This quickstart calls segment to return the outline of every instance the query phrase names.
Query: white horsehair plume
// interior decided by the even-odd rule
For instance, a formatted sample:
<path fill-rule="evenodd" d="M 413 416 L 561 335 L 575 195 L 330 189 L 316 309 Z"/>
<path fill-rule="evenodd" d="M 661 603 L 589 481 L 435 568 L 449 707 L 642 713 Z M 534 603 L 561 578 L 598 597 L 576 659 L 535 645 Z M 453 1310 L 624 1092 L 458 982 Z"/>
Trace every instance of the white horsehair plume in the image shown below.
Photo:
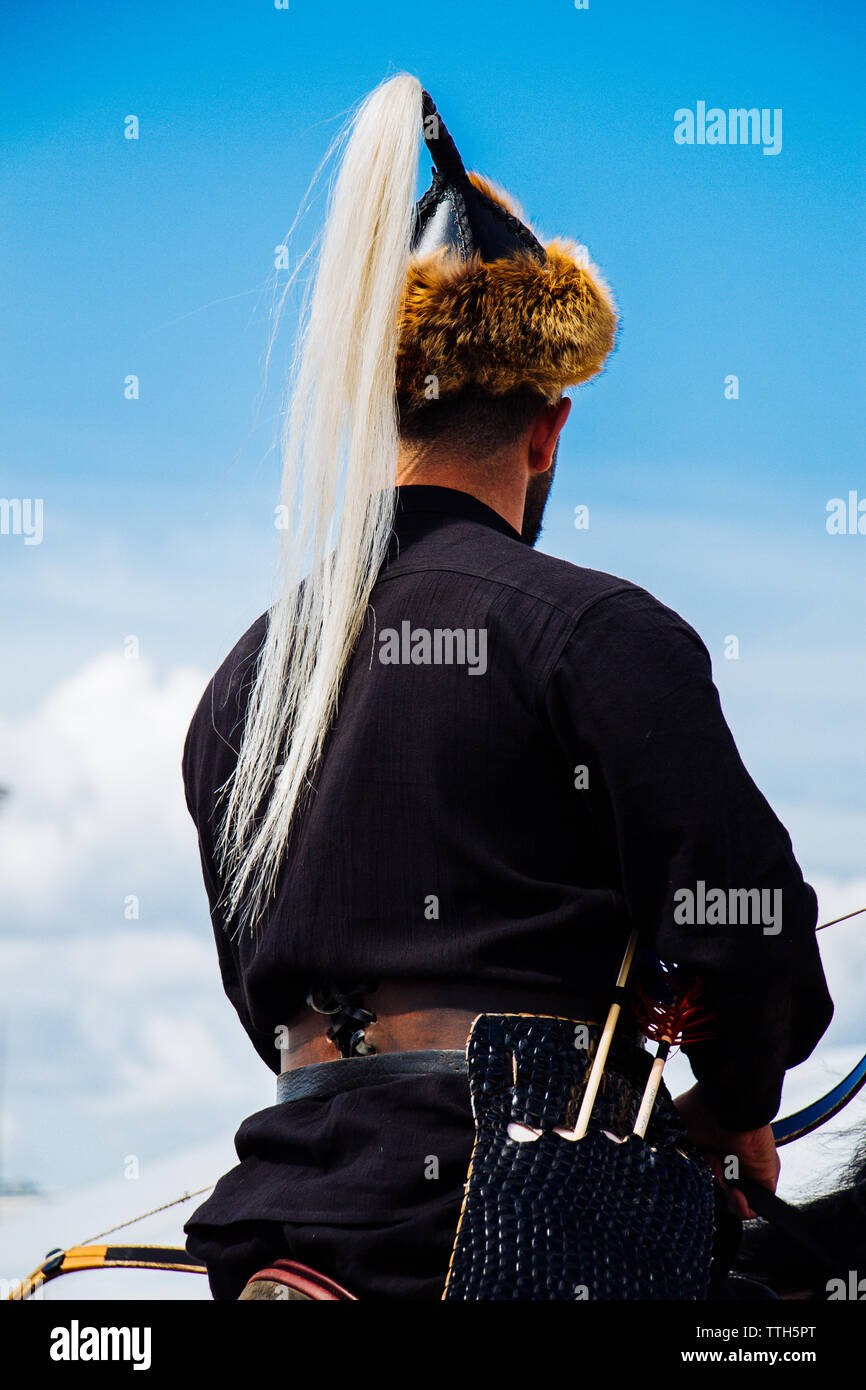
<path fill-rule="evenodd" d="M 288 524 L 281 534 L 280 582 L 258 663 L 236 769 L 222 790 L 224 805 L 217 846 L 224 886 L 221 909 L 227 922 L 254 928 L 273 893 L 292 818 L 303 803 L 336 710 L 341 678 L 364 621 L 369 598 L 387 548 L 394 518 L 398 444 L 395 381 L 400 305 L 406 284 L 412 237 L 422 115 L 422 88 L 416 77 L 401 74 L 380 84 L 361 104 L 350 124 L 339 171 L 331 194 L 313 284 L 300 327 L 290 401 L 282 437 L 283 471 L 281 505 Z"/>

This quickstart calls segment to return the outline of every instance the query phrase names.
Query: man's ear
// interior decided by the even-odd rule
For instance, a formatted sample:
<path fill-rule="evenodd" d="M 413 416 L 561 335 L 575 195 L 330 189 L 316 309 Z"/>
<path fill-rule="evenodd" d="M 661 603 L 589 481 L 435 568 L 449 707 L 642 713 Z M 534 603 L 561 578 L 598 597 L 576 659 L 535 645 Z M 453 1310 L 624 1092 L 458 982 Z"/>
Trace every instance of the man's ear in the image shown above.
<path fill-rule="evenodd" d="M 559 437 L 570 412 L 572 403 L 570 398 L 564 396 L 557 402 L 545 405 L 538 414 L 529 438 L 529 465 L 532 472 L 541 474 L 551 467 Z"/>

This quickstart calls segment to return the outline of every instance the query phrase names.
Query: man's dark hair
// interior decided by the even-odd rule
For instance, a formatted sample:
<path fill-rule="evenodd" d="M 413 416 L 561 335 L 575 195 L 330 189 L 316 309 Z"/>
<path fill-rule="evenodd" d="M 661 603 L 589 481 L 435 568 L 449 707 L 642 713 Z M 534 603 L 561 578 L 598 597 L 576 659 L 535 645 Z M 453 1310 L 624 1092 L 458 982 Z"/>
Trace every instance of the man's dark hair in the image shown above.
<path fill-rule="evenodd" d="M 524 431 L 547 401 L 546 397 L 528 386 L 496 397 L 475 386 L 469 386 L 458 392 L 412 406 L 405 398 L 397 397 L 398 428 L 401 441 L 417 447 L 419 453 L 426 454 L 442 448 L 476 458 L 488 458 L 498 453 Z"/>

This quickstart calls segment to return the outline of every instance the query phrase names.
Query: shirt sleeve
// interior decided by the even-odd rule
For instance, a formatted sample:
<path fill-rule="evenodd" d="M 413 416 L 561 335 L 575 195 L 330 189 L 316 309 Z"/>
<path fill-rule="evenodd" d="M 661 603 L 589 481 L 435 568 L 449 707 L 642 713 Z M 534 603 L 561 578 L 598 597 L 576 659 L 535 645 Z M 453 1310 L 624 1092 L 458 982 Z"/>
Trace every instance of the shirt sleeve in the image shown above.
<path fill-rule="evenodd" d="M 790 837 L 746 771 L 722 713 L 707 650 L 694 630 L 678 615 L 638 588 L 600 598 L 580 616 L 550 674 L 545 693 L 546 712 L 570 764 L 588 767 L 588 786 L 577 791 L 605 840 L 615 846 L 619 890 L 643 946 L 703 980 L 703 1004 L 713 1014 L 713 1037 L 684 1048 L 709 1106 L 722 1126 L 742 1131 L 768 1123 L 778 1111 L 785 1071 L 808 1057 L 827 1028 L 833 1011 L 815 939 L 817 902 L 794 857 Z"/>

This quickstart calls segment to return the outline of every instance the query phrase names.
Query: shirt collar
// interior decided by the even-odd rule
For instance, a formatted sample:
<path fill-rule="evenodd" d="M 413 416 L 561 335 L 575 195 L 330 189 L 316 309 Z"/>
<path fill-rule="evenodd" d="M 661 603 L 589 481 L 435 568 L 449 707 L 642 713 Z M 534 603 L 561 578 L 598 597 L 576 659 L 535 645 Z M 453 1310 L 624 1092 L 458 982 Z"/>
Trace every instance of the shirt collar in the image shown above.
<path fill-rule="evenodd" d="M 401 513 L 436 513 L 458 516 L 479 522 L 525 544 L 519 532 L 497 512 L 472 494 L 448 487 L 433 485 L 412 484 L 397 486 L 396 518 L 399 522 Z"/>

